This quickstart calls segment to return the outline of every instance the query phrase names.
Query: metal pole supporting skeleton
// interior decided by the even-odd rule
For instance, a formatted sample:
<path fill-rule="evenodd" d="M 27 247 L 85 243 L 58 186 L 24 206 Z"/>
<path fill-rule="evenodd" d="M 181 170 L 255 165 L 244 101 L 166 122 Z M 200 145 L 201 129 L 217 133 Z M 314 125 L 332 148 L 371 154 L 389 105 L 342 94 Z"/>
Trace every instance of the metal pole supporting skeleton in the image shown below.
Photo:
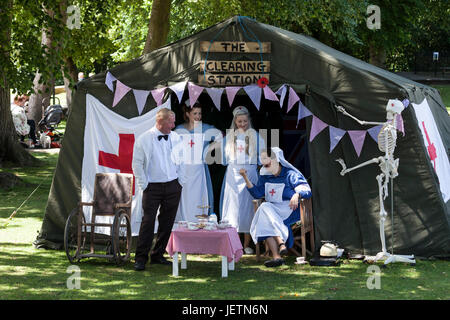
<path fill-rule="evenodd" d="M 399 159 L 394 159 L 394 152 L 396 145 L 397 134 L 396 130 L 396 115 L 401 113 L 404 108 L 403 103 L 396 99 L 388 101 L 386 108 L 387 114 L 387 121 L 382 123 L 376 122 L 361 121 L 347 112 L 342 106 L 336 106 L 337 110 L 347 116 L 353 119 L 362 125 L 382 125 L 378 138 L 378 146 L 381 152 L 384 152 L 384 156 L 377 157 L 362 163 L 352 168 L 347 168 L 343 159 L 335 159 L 342 165 L 342 171 L 339 173 L 343 176 L 347 173 L 374 163 L 378 164 L 381 170 L 380 174 L 376 176 L 379 190 L 380 214 L 380 235 L 382 247 L 382 251 L 375 256 L 374 261 L 385 259 L 385 264 L 393 262 L 398 262 L 415 263 L 414 255 L 395 255 L 387 252 L 386 247 L 384 224 L 386 219 L 387 213 L 384 207 L 384 201 L 388 195 L 388 187 L 389 179 L 393 179 L 398 176 Z"/>

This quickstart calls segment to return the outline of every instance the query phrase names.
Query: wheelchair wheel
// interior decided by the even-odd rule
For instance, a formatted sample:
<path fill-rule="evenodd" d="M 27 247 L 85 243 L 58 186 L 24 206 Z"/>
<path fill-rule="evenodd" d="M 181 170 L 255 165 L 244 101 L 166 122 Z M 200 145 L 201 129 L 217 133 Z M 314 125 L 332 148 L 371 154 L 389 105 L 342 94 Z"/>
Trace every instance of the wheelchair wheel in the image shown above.
<path fill-rule="evenodd" d="M 64 246 L 67 257 L 70 263 L 74 264 L 75 262 L 79 262 L 80 258 L 78 258 L 80 254 L 84 249 L 86 238 L 86 226 L 81 225 L 85 223 L 85 219 L 83 214 L 79 215 L 78 208 L 74 208 L 70 214 L 66 222 L 64 233 Z M 78 227 L 80 223 L 80 234 L 78 231 Z"/>
<path fill-rule="evenodd" d="M 130 219 L 126 211 L 121 209 L 117 211 L 114 219 L 112 232 L 112 236 L 115 260 L 117 264 L 122 264 L 130 259 L 131 245 L 131 228 Z"/>

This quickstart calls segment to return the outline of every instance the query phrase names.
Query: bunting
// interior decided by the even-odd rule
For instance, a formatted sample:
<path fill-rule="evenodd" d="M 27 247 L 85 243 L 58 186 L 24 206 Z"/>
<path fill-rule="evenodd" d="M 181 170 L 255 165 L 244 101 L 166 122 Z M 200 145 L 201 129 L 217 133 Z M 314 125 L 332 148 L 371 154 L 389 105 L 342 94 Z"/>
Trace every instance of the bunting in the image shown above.
<path fill-rule="evenodd" d="M 133 91 L 135 98 L 138 110 L 139 115 L 141 115 L 147 99 L 148 96 L 150 92 L 151 91 L 133 89 Z"/>
<path fill-rule="evenodd" d="M 220 111 L 221 107 L 221 97 L 224 89 L 220 88 L 206 88 L 207 93 L 208 93 L 212 100 L 216 108 Z"/>
<path fill-rule="evenodd" d="M 367 130 L 349 130 L 347 131 L 350 137 L 358 157 L 359 157 L 361 152 L 362 148 L 365 138 Z"/>
<path fill-rule="evenodd" d="M 289 112 L 291 110 L 295 103 L 299 101 L 300 99 L 293 88 L 291 87 L 290 86 L 289 91 L 288 105 L 287 112 Z"/>
<path fill-rule="evenodd" d="M 126 93 L 132 89 L 128 87 L 118 80 L 116 80 L 116 89 L 114 94 L 114 98 L 113 102 L 112 107 L 115 107 L 120 100 L 124 97 Z"/>
<path fill-rule="evenodd" d="M 229 106 L 231 107 L 234 100 L 236 93 L 242 88 L 240 87 L 226 87 L 225 92 L 226 90 L 227 98 L 228 98 Z"/>
<path fill-rule="evenodd" d="M 197 101 L 199 97 L 203 90 L 203 87 L 202 87 L 190 82 L 188 82 L 188 86 L 189 98 L 191 109 Z"/>
<path fill-rule="evenodd" d="M 313 114 L 313 118 L 310 133 L 310 140 L 308 141 L 312 142 L 315 137 L 324 129 L 329 125 L 325 123 L 321 120 L 315 116 Z"/>
<path fill-rule="evenodd" d="M 263 89 L 263 91 L 265 99 L 275 101 L 279 101 L 279 100 L 275 93 L 271 90 L 269 86 L 265 86 Z"/>
<path fill-rule="evenodd" d="M 281 97 L 279 101 L 280 101 L 280 108 L 284 107 L 283 106 L 284 101 L 287 90 L 287 85 L 285 84 L 283 85 L 278 89 L 276 93 L 277 95 L 281 95 Z"/>
<path fill-rule="evenodd" d="M 178 99 L 179 103 L 180 105 L 182 101 L 182 97 L 184 93 L 184 92 L 187 82 L 187 81 L 183 82 L 180 82 L 173 85 L 169 87 L 176 95 Z"/>
<path fill-rule="evenodd" d="M 342 138 L 345 135 L 346 131 L 332 126 L 330 124 L 329 128 L 330 142 L 330 149 L 329 153 L 333 152 L 332 151 Z"/>
<path fill-rule="evenodd" d="M 192 107 L 197 101 L 204 88 L 212 100 L 215 107 L 220 111 L 222 94 L 225 90 L 229 105 L 231 107 L 237 93 L 240 89 L 244 90 L 255 106 L 259 111 L 262 95 L 267 100 L 278 101 L 281 109 L 288 92 L 287 112 L 289 112 L 297 102 L 299 102 L 297 120 L 297 128 L 301 119 L 309 116 L 313 116 L 309 137 L 311 143 L 317 135 L 326 128 L 329 127 L 330 148 L 329 151 L 331 153 L 346 134 L 348 133 L 358 157 L 360 156 L 367 132 L 374 141 L 378 143 L 378 135 L 383 125 L 375 126 L 366 130 L 344 130 L 330 125 L 324 122 L 317 117 L 304 105 L 294 89 L 286 84 L 281 85 L 276 92 L 272 91 L 267 85 L 262 88 L 256 85 L 238 86 L 233 86 L 222 88 L 206 88 L 187 81 L 176 83 L 171 86 L 159 88 L 151 90 L 143 90 L 133 89 L 125 85 L 112 74 L 107 72 L 105 80 L 105 84 L 109 90 L 114 91 L 114 97 L 112 107 L 115 107 L 122 98 L 132 89 L 139 114 L 141 115 L 146 103 L 148 96 L 150 92 L 158 107 L 162 104 L 165 91 L 168 88 L 173 91 L 176 95 L 180 104 L 187 85 L 190 104 Z M 397 129 L 405 135 L 403 118 L 401 114 L 396 116 Z M 407 98 L 402 101 L 405 108 L 409 106 L 410 102 Z M 112 82 L 116 81 L 115 91 Z"/>
<path fill-rule="evenodd" d="M 262 90 L 259 86 L 255 85 L 249 85 L 244 87 L 244 90 L 250 98 L 258 110 L 260 109 L 260 104 L 262 92 Z"/>

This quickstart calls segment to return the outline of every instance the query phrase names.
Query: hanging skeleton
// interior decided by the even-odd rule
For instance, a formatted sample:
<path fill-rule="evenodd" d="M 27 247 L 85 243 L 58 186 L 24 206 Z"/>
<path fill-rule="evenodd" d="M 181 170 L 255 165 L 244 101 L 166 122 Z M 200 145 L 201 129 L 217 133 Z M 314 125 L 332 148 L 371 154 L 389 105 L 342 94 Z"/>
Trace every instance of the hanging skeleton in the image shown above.
<path fill-rule="evenodd" d="M 399 159 L 394 159 L 394 153 L 396 145 L 397 135 L 397 115 L 401 114 L 404 108 L 402 102 L 396 99 L 390 99 L 386 105 L 387 117 L 387 121 L 382 123 L 380 122 L 374 122 L 362 121 L 351 115 L 341 106 L 336 106 L 337 110 L 347 116 L 353 119 L 362 125 L 382 125 L 378 138 L 378 146 L 380 151 L 384 153 L 384 156 L 377 157 L 362 163 L 352 168 L 347 168 L 343 159 L 335 159 L 342 165 L 342 171 L 339 173 L 343 176 L 347 173 L 365 166 L 375 163 L 379 165 L 381 172 L 376 178 L 379 187 L 380 217 L 380 235 L 382 246 L 382 251 L 375 255 L 374 262 L 386 257 L 385 264 L 393 262 L 400 262 L 415 263 L 414 255 L 395 255 L 388 253 L 386 249 L 384 223 L 386 219 L 387 213 L 384 207 L 384 201 L 388 195 L 388 186 L 389 180 L 398 176 Z"/>

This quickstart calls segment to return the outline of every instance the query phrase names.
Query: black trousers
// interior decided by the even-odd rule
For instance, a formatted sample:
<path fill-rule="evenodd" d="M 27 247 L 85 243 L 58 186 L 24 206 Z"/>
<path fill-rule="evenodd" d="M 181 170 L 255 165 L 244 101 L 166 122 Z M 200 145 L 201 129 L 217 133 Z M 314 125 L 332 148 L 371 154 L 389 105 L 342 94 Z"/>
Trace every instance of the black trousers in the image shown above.
<path fill-rule="evenodd" d="M 158 226 L 156 242 L 151 254 L 151 258 L 158 258 L 163 256 L 171 233 L 180 201 L 182 188 L 177 179 L 172 181 L 164 183 L 149 183 L 143 194 L 142 202 L 143 210 L 143 216 L 138 237 L 135 257 L 135 261 L 146 263 L 148 260 L 148 256 L 151 249 L 154 234 L 155 222 L 158 208 L 161 210 L 158 218 Z"/>
<path fill-rule="evenodd" d="M 30 126 L 29 136 L 32 141 L 36 144 L 37 143 L 35 131 L 36 130 L 35 121 L 33 120 L 27 120 L 27 124 Z M 21 136 L 20 140 L 23 141 L 24 141 L 25 136 Z"/>

